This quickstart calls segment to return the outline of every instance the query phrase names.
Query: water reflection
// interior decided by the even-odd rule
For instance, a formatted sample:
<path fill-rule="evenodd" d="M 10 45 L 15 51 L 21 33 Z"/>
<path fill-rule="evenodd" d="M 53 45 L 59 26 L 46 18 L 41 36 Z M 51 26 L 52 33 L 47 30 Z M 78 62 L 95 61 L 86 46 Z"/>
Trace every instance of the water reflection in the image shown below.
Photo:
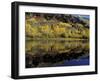
<path fill-rule="evenodd" d="M 26 54 L 26 68 L 41 67 L 47 67 L 62 66 L 67 66 L 82 65 L 89 65 L 89 42 L 86 40 L 77 41 L 73 40 L 74 41 L 70 40 L 69 41 L 67 40 L 58 40 L 60 41 L 56 40 L 36 40 L 28 41 L 27 39 L 26 44 L 26 48 L 25 46 Z"/>

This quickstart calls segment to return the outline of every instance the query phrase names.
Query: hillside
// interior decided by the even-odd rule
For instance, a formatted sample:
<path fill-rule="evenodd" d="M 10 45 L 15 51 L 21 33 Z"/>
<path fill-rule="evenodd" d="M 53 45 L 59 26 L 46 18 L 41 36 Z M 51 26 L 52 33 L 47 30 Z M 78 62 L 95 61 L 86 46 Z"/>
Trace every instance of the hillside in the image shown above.
<path fill-rule="evenodd" d="M 89 19 L 85 18 L 83 17 L 85 16 L 79 15 L 80 16 L 75 15 L 71 15 L 59 14 L 47 14 L 31 13 L 26 13 L 25 26 L 26 39 L 38 39 L 36 38 L 42 39 L 40 38 L 44 39 L 49 38 L 47 39 L 52 38 L 60 38 L 69 39 L 67 38 L 76 39 L 89 39 Z"/>

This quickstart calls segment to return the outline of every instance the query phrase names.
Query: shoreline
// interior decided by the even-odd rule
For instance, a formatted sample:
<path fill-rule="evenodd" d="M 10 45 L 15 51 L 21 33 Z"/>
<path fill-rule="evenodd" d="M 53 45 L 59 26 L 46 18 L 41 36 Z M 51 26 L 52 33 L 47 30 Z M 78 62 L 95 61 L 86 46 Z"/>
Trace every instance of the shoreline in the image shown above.
<path fill-rule="evenodd" d="M 85 41 L 85 40 L 89 41 L 89 39 L 85 39 L 77 38 L 27 38 L 25 39 L 26 41 L 31 40 L 38 40 L 36 41 L 41 40 L 45 40 L 43 41 L 48 40 L 54 40 L 57 41 L 55 40 L 60 41 L 73 41 L 71 40 L 76 41 Z"/>

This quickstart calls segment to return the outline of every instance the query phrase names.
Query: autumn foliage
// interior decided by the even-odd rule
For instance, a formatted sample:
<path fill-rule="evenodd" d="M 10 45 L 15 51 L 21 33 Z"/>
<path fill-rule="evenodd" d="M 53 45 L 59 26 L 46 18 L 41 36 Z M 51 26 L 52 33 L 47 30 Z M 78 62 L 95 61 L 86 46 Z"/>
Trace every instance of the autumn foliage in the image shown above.
<path fill-rule="evenodd" d="M 72 15 L 62 15 L 64 14 L 59 15 L 51 14 L 53 15 L 47 14 L 40 14 L 26 13 L 25 28 L 26 38 L 67 38 L 65 39 L 70 38 L 85 39 L 89 39 L 89 20 L 87 19 L 83 19 L 82 16 L 80 17 Z"/>

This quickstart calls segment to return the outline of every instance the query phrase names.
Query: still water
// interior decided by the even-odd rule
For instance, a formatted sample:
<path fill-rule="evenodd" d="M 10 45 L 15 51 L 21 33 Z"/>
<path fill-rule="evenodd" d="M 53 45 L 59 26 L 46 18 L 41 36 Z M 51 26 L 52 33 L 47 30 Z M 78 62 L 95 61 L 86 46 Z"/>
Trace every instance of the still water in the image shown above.
<path fill-rule="evenodd" d="M 47 67 L 52 67 L 67 66 L 74 66 L 85 65 L 89 65 L 89 42 L 86 40 L 76 40 L 78 41 L 74 40 L 26 40 L 25 51 L 26 55 L 25 56 L 26 60 L 25 58 L 26 67 L 25 65 L 26 68 Z"/>

